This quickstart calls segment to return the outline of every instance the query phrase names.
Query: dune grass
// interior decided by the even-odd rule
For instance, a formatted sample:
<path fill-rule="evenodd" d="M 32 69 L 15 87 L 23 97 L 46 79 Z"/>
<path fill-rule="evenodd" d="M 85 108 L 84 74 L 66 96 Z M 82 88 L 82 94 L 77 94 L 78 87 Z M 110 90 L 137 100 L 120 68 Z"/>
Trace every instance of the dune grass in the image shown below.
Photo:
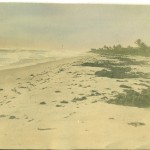
<path fill-rule="evenodd" d="M 133 72 L 131 71 L 131 67 L 111 67 L 111 69 L 109 70 L 104 69 L 100 71 L 96 71 L 95 74 L 97 77 L 103 77 L 114 78 L 118 79 L 133 78 L 149 78 L 150 76 L 148 73 L 138 72 Z"/>
<path fill-rule="evenodd" d="M 90 52 L 99 54 L 104 55 L 113 55 L 111 56 L 116 55 L 120 55 L 125 56 L 125 55 L 140 56 L 144 56 L 149 57 L 150 55 L 150 47 L 144 48 L 144 49 L 140 47 L 122 47 L 118 48 L 113 48 L 103 49 L 105 48 L 92 49 Z"/>
<path fill-rule="evenodd" d="M 75 103 L 79 101 L 82 101 L 88 99 L 84 96 L 80 97 L 76 97 L 71 101 L 74 102 L 75 102 Z"/>
<path fill-rule="evenodd" d="M 95 72 L 95 76 L 98 77 L 103 77 L 119 79 L 124 79 L 129 78 L 127 79 L 135 78 L 139 78 L 140 82 L 141 78 L 146 79 L 150 79 L 150 73 L 148 72 L 146 73 L 137 71 L 132 69 L 133 65 L 138 66 L 149 65 L 147 61 L 138 61 L 134 59 L 132 59 L 128 56 L 144 56 L 149 57 L 150 55 L 150 47 L 148 46 L 139 39 L 134 43 L 136 43 L 138 47 L 133 47 L 129 46 L 127 47 L 123 47 L 120 45 L 115 46 L 111 47 L 105 46 L 102 48 L 97 49 L 93 49 L 89 52 L 99 54 L 102 56 L 106 57 L 106 60 L 101 60 L 101 56 L 100 58 L 96 58 L 97 60 L 90 61 L 86 60 L 86 62 L 82 63 L 81 66 L 96 67 L 102 69 L 100 70 Z M 121 88 L 124 88 L 125 93 L 119 93 L 114 99 L 104 100 L 108 103 L 127 106 L 141 107 L 143 108 L 150 107 L 150 86 L 144 84 L 144 86 L 148 88 L 147 89 L 143 89 L 141 93 L 138 92 L 134 90 L 130 87 L 125 85 L 120 85 Z M 149 59 L 144 59 L 147 60 Z"/>
<path fill-rule="evenodd" d="M 148 89 L 143 89 L 141 93 L 137 92 L 133 90 L 129 90 L 127 89 L 126 88 L 125 93 L 119 93 L 116 97 L 115 99 L 108 100 L 107 103 L 116 104 L 118 105 L 131 106 L 143 108 L 150 107 L 150 87 L 146 88 Z"/>
<path fill-rule="evenodd" d="M 135 59 L 131 59 L 125 56 L 118 55 L 112 56 L 111 53 L 108 57 L 112 58 L 109 60 L 99 60 L 91 62 L 86 62 L 81 64 L 81 66 L 87 67 L 85 66 L 92 67 L 96 67 L 105 68 L 105 69 L 98 71 L 95 72 L 95 75 L 98 77 L 104 77 L 120 79 L 129 78 L 149 78 L 150 76 L 150 74 L 141 72 L 133 72 L 131 66 L 134 65 L 145 65 L 148 63 L 145 61 L 136 61 Z M 113 60 L 116 59 L 116 61 Z"/>

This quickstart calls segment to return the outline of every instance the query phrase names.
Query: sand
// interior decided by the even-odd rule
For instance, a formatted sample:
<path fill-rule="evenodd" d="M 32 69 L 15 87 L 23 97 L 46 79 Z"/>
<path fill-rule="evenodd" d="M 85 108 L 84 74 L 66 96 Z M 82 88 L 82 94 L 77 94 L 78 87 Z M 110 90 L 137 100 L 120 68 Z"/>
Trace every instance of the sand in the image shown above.
<path fill-rule="evenodd" d="M 149 120 L 150 112 L 149 108 L 139 108 L 105 103 L 103 100 L 113 98 L 119 92 L 123 92 L 123 90 L 120 86 L 123 82 L 137 90 L 143 89 L 142 85 L 136 85 L 133 83 L 139 83 L 139 80 L 135 79 L 122 80 L 122 82 L 116 82 L 116 79 L 95 76 L 95 71 L 100 70 L 100 68 L 79 66 L 82 62 L 95 60 L 98 56 L 95 54 L 86 54 L 78 57 L 65 59 L 52 62 L 43 63 L 26 67 L 9 69 L 0 71 L 0 149 L 9 148 L 13 148 L 18 149 L 22 148 L 47 149 L 47 148 L 54 149 L 88 149 L 92 148 L 95 149 L 124 148 L 133 149 L 140 148 L 138 149 L 146 148 L 150 149 L 150 118 Z M 131 123 L 134 122 L 144 123 L 137 126 Z M 146 71 L 150 72 L 149 66 L 144 66 Z M 136 69 L 141 70 L 144 68 L 137 65 Z M 103 57 L 100 59 L 108 59 Z"/>

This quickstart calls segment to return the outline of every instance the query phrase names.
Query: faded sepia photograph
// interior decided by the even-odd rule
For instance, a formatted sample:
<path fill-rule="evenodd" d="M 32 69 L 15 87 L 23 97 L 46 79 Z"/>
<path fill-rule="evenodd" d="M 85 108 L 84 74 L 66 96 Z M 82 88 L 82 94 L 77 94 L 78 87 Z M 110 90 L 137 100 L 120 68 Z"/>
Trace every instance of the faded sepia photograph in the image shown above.
<path fill-rule="evenodd" d="M 0 2 L 0 149 L 150 149 L 150 46 L 150 5 L 100 4 L 71 4 L 37 3 L 4 3 Z"/>

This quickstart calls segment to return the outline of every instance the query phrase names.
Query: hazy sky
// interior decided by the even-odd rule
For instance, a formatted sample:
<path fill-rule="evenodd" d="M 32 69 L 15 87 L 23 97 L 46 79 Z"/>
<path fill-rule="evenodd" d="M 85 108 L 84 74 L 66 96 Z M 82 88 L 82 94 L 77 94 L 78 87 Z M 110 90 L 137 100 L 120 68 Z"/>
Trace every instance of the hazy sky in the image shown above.
<path fill-rule="evenodd" d="M 140 38 L 146 43 L 150 46 L 150 6 L 133 6 L 125 5 L 127 6 L 115 5 L 84 5 L 46 4 L 29 4 L 21 3 L 23 4 L 11 3 L 0 3 L 0 48 L 20 48 L 31 49 L 62 50 L 62 46 L 63 44 L 63 49 L 80 51 L 81 50 L 89 50 L 92 48 L 97 48 L 102 46 L 106 44 L 111 45 L 121 43 L 122 45 L 126 45 L 133 44 L 136 39 Z"/>

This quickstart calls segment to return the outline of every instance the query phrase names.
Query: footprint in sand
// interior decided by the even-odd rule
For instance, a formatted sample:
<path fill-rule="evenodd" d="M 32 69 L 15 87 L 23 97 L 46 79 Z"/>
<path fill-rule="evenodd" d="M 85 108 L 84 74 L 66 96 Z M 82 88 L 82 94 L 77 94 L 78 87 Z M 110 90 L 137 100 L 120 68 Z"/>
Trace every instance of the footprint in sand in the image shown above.
<path fill-rule="evenodd" d="M 6 104 L 10 103 L 12 101 L 7 101 Z"/>
<path fill-rule="evenodd" d="M 73 113 L 69 113 L 69 115 L 64 117 L 64 118 L 68 118 L 74 114 L 76 114 L 76 112 L 71 112 Z"/>
<path fill-rule="evenodd" d="M 51 102 L 58 102 L 55 100 L 53 101 Z"/>
<path fill-rule="evenodd" d="M 68 115 L 71 115 L 76 114 L 76 112 L 73 112 Z"/>
<path fill-rule="evenodd" d="M 9 119 L 20 119 L 15 117 L 17 116 L 10 116 Z"/>
<path fill-rule="evenodd" d="M 20 80 L 22 78 L 16 78 L 16 80 Z"/>
<path fill-rule="evenodd" d="M 99 101 L 96 100 L 94 101 L 90 102 L 92 103 L 97 103 Z"/>
<path fill-rule="evenodd" d="M 31 122 L 35 119 L 31 119 L 29 120 L 27 121 L 30 122 Z"/>
<path fill-rule="evenodd" d="M 56 107 L 65 107 L 61 105 L 60 105 L 56 105 Z"/>
<path fill-rule="evenodd" d="M 15 89 L 17 88 L 14 88 L 10 90 L 20 95 L 21 93 L 20 92 Z"/>
<path fill-rule="evenodd" d="M 24 115 L 25 119 L 28 119 L 28 116 L 26 115 Z"/>
<path fill-rule="evenodd" d="M 39 103 L 42 105 L 45 105 L 46 103 L 47 102 L 43 101 Z"/>
<path fill-rule="evenodd" d="M 11 99 L 15 99 L 17 97 L 11 97 Z"/>
<path fill-rule="evenodd" d="M 69 102 L 64 100 L 59 103 L 61 103 L 68 104 Z"/>
<path fill-rule="evenodd" d="M 1 116 L 0 114 L 0 118 L 6 117 L 6 115 L 2 114 Z"/>
<path fill-rule="evenodd" d="M 114 118 L 112 117 L 108 118 L 111 120 L 114 120 Z"/>
<path fill-rule="evenodd" d="M 55 93 L 59 93 L 62 92 L 58 90 L 56 91 L 55 92 Z"/>
<path fill-rule="evenodd" d="M 53 130 L 57 128 L 39 128 L 36 130 L 42 130 L 40 131 L 49 130 Z"/>
<path fill-rule="evenodd" d="M 48 87 L 43 87 L 42 90 L 46 89 Z"/>

